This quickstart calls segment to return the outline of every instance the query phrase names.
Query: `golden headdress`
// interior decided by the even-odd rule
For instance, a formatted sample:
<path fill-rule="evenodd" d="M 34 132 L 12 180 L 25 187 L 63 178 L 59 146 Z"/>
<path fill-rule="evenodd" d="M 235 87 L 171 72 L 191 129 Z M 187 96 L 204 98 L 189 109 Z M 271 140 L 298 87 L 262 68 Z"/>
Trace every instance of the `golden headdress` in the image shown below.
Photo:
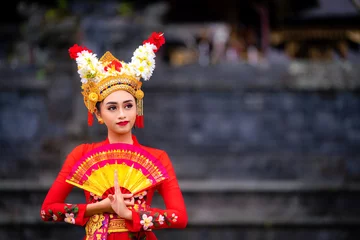
<path fill-rule="evenodd" d="M 135 125 L 140 128 L 144 127 L 143 118 L 143 100 L 144 94 L 141 88 L 142 84 L 141 79 L 146 81 L 149 80 L 155 68 L 155 54 L 166 41 L 162 33 L 153 32 L 149 38 L 142 43 L 134 52 L 130 62 L 126 63 L 117 59 L 108 50 L 99 60 L 93 52 L 85 47 L 74 44 L 69 50 L 69 54 L 72 59 L 75 59 L 78 67 L 78 72 L 80 76 L 82 85 L 82 94 L 84 98 L 84 103 L 88 110 L 88 123 L 91 127 L 93 120 L 93 114 L 96 107 L 96 103 L 104 100 L 111 93 L 118 90 L 125 90 L 134 96 L 137 101 L 137 115 Z"/>

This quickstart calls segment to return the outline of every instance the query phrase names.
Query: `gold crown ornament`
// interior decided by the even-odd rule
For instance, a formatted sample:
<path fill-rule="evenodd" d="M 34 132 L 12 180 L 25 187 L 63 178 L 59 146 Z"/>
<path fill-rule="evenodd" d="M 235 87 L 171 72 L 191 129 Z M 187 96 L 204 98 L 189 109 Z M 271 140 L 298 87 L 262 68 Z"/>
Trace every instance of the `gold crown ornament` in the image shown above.
<path fill-rule="evenodd" d="M 137 104 L 137 113 L 135 126 L 139 128 L 144 128 L 143 109 L 143 103 L 144 93 L 141 89 L 142 84 L 141 79 L 145 81 L 149 80 L 152 75 L 155 68 L 155 54 L 166 41 L 162 33 L 153 32 L 147 40 L 134 51 L 131 61 L 127 63 L 116 58 L 108 51 L 99 59 L 92 51 L 85 47 L 74 44 L 69 50 L 69 54 L 71 58 L 76 60 L 77 65 L 82 85 L 81 87 L 85 105 L 88 110 L 88 125 L 91 126 L 93 122 L 93 114 L 96 107 L 96 103 L 102 101 L 113 92 L 119 90 L 125 90 L 135 97 Z"/>

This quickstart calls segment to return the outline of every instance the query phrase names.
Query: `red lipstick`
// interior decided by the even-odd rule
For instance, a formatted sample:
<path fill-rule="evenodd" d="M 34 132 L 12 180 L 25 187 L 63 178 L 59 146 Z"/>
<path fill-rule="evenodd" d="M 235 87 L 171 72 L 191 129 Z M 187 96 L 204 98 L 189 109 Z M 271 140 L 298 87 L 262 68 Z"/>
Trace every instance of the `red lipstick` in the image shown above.
<path fill-rule="evenodd" d="M 123 122 L 118 122 L 117 125 L 122 126 L 124 126 L 128 124 L 130 122 L 128 121 L 121 121 Z"/>

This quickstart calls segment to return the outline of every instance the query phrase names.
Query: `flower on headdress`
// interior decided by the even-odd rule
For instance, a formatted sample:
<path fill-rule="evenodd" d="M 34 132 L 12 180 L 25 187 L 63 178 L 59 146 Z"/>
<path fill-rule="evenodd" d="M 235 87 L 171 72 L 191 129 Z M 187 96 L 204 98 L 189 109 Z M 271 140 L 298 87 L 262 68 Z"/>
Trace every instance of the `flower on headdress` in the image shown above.
<path fill-rule="evenodd" d="M 135 73 L 137 77 L 141 77 L 145 80 L 149 80 L 155 68 L 155 61 L 154 59 L 156 56 L 153 50 L 157 47 L 154 45 L 149 43 L 145 43 L 137 48 L 134 53 L 130 63 L 129 64 L 135 71 Z"/>
<path fill-rule="evenodd" d="M 88 97 L 90 101 L 95 102 L 99 101 L 98 100 L 98 95 L 96 93 L 92 92 L 91 92 Z"/>
<path fill-rule="evenodd" d="M 102 66 L 100 62 L 98 60 L 95 53 L 94 55 L 91 50 L 90 50 L 85 47 L 75 44 L 70 48 L 69 49 L 69 54 L 72 59 L 75 59 L 78 66 L 78 72 L 81 78 L 81 82 L 84 84 L 88 82 L 90 80 L 96 83 L 100 81 L 104 71 Z"/>
<path fill-rule="evenodd" d="M 134 66 L 132 66 L 129 64 L 123 62 L 122 65 L 121 73 L 129 76 L 135 76 L 136 74 L 136 72 Z"/>
<path fill-rule="evenodd" d="M 87 51 L 83 51 L 79 53 L 78 54 L 78 58 L 77 56 L 76 61 L 78 65 L 78 72 L 80 75 L 82 84 L 83 83 L 87 83 L 88 80 L 92 80 L 96 83 L 100 81 L 101 77 L 104 73 L 104 72 L 103 68 L 101 64 L 98 60 L 96 56 L 96 54 L 91 53 Z"/>
<path fill-rule="evenodd" d="M 78 57 L 78 53 L 83 52 L 81 51 L 86 51 L 91 53 L 93 52 L 85 47 L 77 45 L 79 44 L 75 44 L 70 48 L 69 49 L 69 54 L 72 59 L 76 59 Z"/>
<path fill-rule="evenodd" d="M 120 72 L 122 66 L 121 62 L 117 61 L 118 60 L 114 60 L 112 61 L 107 65 L 105 66 L 104 70 L 107 71 L 111 70 L 115 70 L 119 72 Z"/>
<path fill-rule="evenodd" d="M 69 54 L 72 59 L 75 59 L 78 66 L 78 73 L 81 78 L 81 82 L 85 84 L 91 81 L 97 84 L 103 79 L 109 76 L 115 76 L 122 74 L 139 78 L 143 78 L 145 81 L 150 79 L 155 68 L 155 54 L 165 42 L 165 39 L 162 33 L 153 32 L 149 38 L 143 42 L 143 44 L 136 49 L 130 63 L 121 62 L 117 60 L 114 60 L 109 63 L 100 61 L 94 53 L 85 47 L 74 44 L 69 50 Z M 94 97 L 91 99 L 95 99 L 95 95 Z"/>
<path fill-rule="evenodd" d="M 159 33 L 153 32 L 149 38 L 143 42 L 143 44 L 148 43 L 152 44 L 157 48 L 153 50 L 155 51 L 154 52 L 156 53 L 159 49 L 165 42 L 165 39 L 163 35 L 164 35 L 163 33 Z"/>

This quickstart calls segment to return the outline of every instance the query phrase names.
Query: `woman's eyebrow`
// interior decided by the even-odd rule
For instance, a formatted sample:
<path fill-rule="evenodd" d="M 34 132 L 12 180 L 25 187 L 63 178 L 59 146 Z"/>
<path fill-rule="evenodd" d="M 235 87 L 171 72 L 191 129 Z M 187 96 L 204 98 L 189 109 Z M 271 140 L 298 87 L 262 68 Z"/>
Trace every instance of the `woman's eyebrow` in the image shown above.
<path fill-rule="evenodd" d="M 107 102 L 106 105 L 115 104 L 119 104 L 116 102 Z"/>
<path fill-rule="evenodd" d="M 112 102 L 107 102 L 106 105 L 110 105 L 117 104 L 119 103 L 115 102 L 110 101 Z M 126 103 L 134 101 L 130 99 L 128 100 L 123 101 L 123 103 Z"/>

